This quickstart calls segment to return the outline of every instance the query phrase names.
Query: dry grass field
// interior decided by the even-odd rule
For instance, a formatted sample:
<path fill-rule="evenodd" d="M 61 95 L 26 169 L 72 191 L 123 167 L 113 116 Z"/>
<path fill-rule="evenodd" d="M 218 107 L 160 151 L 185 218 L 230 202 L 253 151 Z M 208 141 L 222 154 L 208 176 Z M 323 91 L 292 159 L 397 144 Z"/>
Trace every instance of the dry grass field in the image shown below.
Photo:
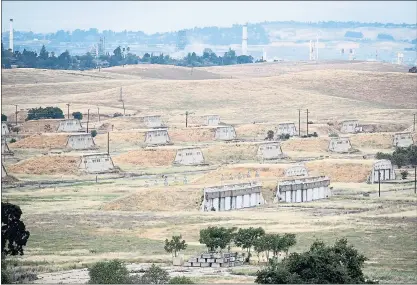
<path fill-rule="evenodd" d="M 2 70 L 2 113 L 13 114 L 16 103 L 22 109 L 43 106 L 58 106 L 67 114 L 67 103 L 71 103 L 70 112 L 81 111 L 84 115 L 82 127 L 86 126 L 87 110 L 91 110 L 89 127 L 99 130 L 95 142 L 101 152 L 107 152 L 107 132 L 109 132 L 110 154 L 120 173 L 81 175 L 78 169 L 80 151 L 58 156 L 46 154 L 50 149 L 60 147 L 66 142 L 66 134 L 11 134 L 17 141 L 8 145 L 16 154 L 3 160 L 8 173 L 20 180 L 18 187 L 2 187 L 2 199 L 19 205 L 23 212 L 22 218 L 31 234 L 23 256 L 16 258 L 15 263 L 28 270 L 36 271 L 40 279 L 35 283 L 82 283 L 88 281 L 87 266 L 99 260 L 117 258 L 132 264 L 129 268 L 135 270 L 148 267 L 151 262 L 159 263 L 173 275 L 185 275 L 200 283 L 254 283 L 254 274 L 260 267 L 255 256 L 253 264 L 234 268 L 186 270 L 170 265 L 171 257 L 164 250 L 164 239 L 180 233 L 190 246 L 183 253 L 187 258 L 206 250 L 198 241 L 200 229 L 210 226 L 262 227 L 270 233 L 296 233 L 298 244 L 291 251 L 304 251 L 317 238 L 332 243 L 343 236 L 370 259 L 365 264 L 365 273 L 383 283 L 416 283 L 417 225 L 417 198 L 413 191 L 411 182 L 381 184 L 382 195 L 378 198 L 378 185 L 365 183 L 375 160 L 362 157 L 381 151 L 392 152 L 392 134 L 410 127 L 417 104 L 417 77 L 401 66 L 367 62 L 329 62 L 317 63 L 299 62 L 295 63 L 272 63 L 200 68 L 189 68 L 154 65 L 137 65 L 89 71 L 62 71 L 23 69 Z M 285 179 L 284 170 L 296 163 L 304 164 L 311 175 L 327 175 L 331 180 L 332 196 L 328 199 L 305 203 L 274 203 L 275 191 L 278 181 Z M 262 194 L 267 203 L 259 207 L 225 212 L 199 212 L 204 187 L 254 180 L 262 182 Z M 259 161 L 257 157 L 258 142 L 264 140 L 269 129 L 275 131 L 279 122 L 293 121 L 298 129 L 298 108 L 302 108 L 301 135 L 307 133 L 305 108 L 309 110 L 309 133 L 317 132 L 318 138 L 292 138 L 280 143 L 286 157 L 275 161 Z M 348 137 L 358 153 L 346 154 L 328 153 L 329 134 L 340 133 L 336 123 L 353 118 L 364 124 L 372 125 L 377 132 L 340 135 Z M 145 147 L 137 116 L 160 114 L 167 127 L 173 146 Z M 201 115 L 219 114 L 223 124 L 234 125 L 238 140 L 231 142 L 215 142 L 213 129 L 196 127 L 202 123 Z M 201 148 L 207 166 L 172 166 L 177 149 L 191 146 Z M 123 113 L 123 104 L 119 100 L 121 86 L 127 116 L 112 118 L 114 113 Z M 190 111 L 189 127 L 185 128 L 185 111 Z M 164 186 L 164 174 L 168 177 L 168 186 Z M 97 107 L 102 115 L 99 123 Z"/>

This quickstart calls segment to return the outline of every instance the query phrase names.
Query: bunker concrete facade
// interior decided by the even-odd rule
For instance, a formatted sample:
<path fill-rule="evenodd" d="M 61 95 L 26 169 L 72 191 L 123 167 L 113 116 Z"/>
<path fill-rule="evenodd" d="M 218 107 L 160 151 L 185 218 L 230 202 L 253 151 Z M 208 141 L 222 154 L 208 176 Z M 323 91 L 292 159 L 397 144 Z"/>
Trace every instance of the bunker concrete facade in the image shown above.
<path fill-rule="evenodd" d="M 1 135 L 4 136 L 8 135 L 10 132 L 10 131 L 6 123 L 4 122 L 2 122 L 1 125 L 2 130 L 1 131 Z"/>
<path fill-rule="evenodd" d="M 328 149 L 330 152 L 345 153 L 350 152 L 348 151 L 352 150 L 352 146 L 349 138 L 331 138 L 331 140 L 329 142 Z"/>
<path fill-rule="evenodd" d="M 3 164 L 4 163 L 1 163 L 2 169 L 1 173 L 1 177 L 4 178 L 8 176 L 6 175 L 8 175 L 6 170 Z"/>
<path fill-rule="evenodd" d="M 13 154 L 12 150 L 11 152 L 9 148 L 9 147 L 5 138 L 2 138 L 1 143 L 1 153 L 2 155 L 6 155 Z"/>
<path fill-rule="evenodd" d="M 393 146 L 396 147 L 409 147 L 409 146 L 414 144 L 414 142 L 413 137 L 411 132 L 405 132 L 401 133 L 398 133 L 394 134 L 393 141 Z"/>
<path fill-rule="evenodd" d="M 216 126 L 220 124 L 220 116 L 218 115 L 206 115 L 204 118 L 204 124 L 207 126 Z"/>
<path fill-rule="evenodd" d="M 340 131 L 343 133 L 357 133 L 362 132 L 362 128 L 359 124 L 359 121 L 357 120 L 346 120 L 342 122 L 341 123 L 341 127 Z"/>
<path fill-rule="evenodd" d="M 84 130 L 82 126 L 80 121 L 77 119 L 68 119 L 64 120 L 61 120 L 59 123 L 57 130 L 57 132 L 79 132 Z"/>
<path fill-rule="evenodd" d="M 318 176 L 316 177 L 308 177 L 281 181 L 278 183 L 276 195 L 276 201 L 280 201 L 288 203 L 295 203 L 308 202 L 321 199 L 326 199 L 331 195 L 329 187 L 330 183 L 330 178 L 323 176 Z"/>
<path fill-rule="evenodd" d="M 111 157 L 106 153 L 97 153 L 95 154 L 86 154 L 81 157 L 81 160 L 79 165 L 79 169 L 84 172 L 89 173 L 98 173 L 109 172 L 113 170 L 114 168 L 114 164 Z"/>
<path fill-rule="evenodd" d="M 255 182 L 245 183 L 233 184 L 221 186 L 209 187 L 204 189 L 204 194 L 203 201 L 201 207 L 202 212 L 212 211 L 213 208 L 216 211 L 228 211 L 238 209 L 253 207 L 264 204 L 265 202 L 262 195 L 261 191 L 262 187 L 261 183 Z"/>
<path fill-rule="evenodd" d="M 236 135 L 235 128 L 232 126 L 220 126 L 216 128 L 215 133 L 215 139 L 218 140 L 222 140 L 224 141 L 236 139 Z"/>
<path fill-rule="evenodd" d="M 83 150 L 92 149 L 96 148 L 96 146 L 93 138 L 90 133 L 81 133 L 79 134 L 73 134 L 69 135 L 67 140 L 66 147 L 67 148 L 77 150 Z"/>
<path fill-rule="evenodd" d="M 303 165 L 295 165 L 289 167 L 284 170 L 284 174 L 286 177 L 299 176 L 307 177 L 308 176 L 308 172 L 307 168 Z"/>
<path fill-rule="evenodd" d="M 283 135 L 296 136 L 297 134 L 297 130 L 295 124 L 291 122 L 286 122 L 282 123 L 279 123 L 277 127 L 277 135 Z"/>
<path fill-rule="evenodd" d="M 201 149 L 199 148 L 185 148 L 181 149 L 178 149 L 174 160 L 174 165 L 199 165 L 204 164 L 205 161 L 203 153 Z"/>
<path fill-rule="evenodd" d="M 266 160 L 270 160 L 282 158 L 284 156 L 282 150 L 281 146 L 279 142 L 266 142 L 268 143 L 263 143 L 259 145 L 257 152 L 257 157 Z"/>
<path fill-rule="evenodd" d="M 375 184 L 373 183 L 377 183 L 380 181 L 393 180 L 395 179 L 395 171 L 392 164 L 390 160 L 380 160 L 374 163 L 370 174 L 368 178 L 368 183 Z M 379 177 L 380 174 L 380 179 Z"/>
<path fill-rule="evenodd" d="M 140 122 L 145 126 L 149 128 L 156 128 L 163 127 L 164 125 L 162 119 L 160 115 L 148 115 L 150 116 L 146 116 L 140 117 Z"/>
<path fill-rule="evenodd" d="M 171 142 L 167 129 L 159 129 L 157 130 L 149 130 L 145 131 L 145 143 L 149 145 L 159 145 L 170 144 Z"/>

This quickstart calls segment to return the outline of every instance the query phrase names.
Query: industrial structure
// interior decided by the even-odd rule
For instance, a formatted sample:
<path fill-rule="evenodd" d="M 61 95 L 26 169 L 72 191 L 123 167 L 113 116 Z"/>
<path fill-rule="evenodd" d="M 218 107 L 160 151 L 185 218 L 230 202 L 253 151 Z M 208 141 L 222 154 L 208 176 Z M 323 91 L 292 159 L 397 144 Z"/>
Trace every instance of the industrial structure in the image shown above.
<path fill-rule="evenodd" d="M 400 52 L 398 52 L 397 55 L 397 64 L 399 65 L 403 65 L 404 63 L 404 54 Z"/>
<path fill-rule="evenodd" d="M 318 61 L 318 36 L 317 34 L 316 41 L 317 42 L 310 40 L 309 47 L 309 60 L 313 61 L 314 60 Z"/>
<path fill-rule="evenodd" d="M 277 134 L 278 136 L 282 135 L 286 135 L 293 136 L 297 135 L 297 130 L 295 124 L 292 122 L 287 122 L 283 123 L 279 123 L 277 129 Z"/>
<path fill-rule="evenodd" d="M 233 267 L 243 265 L 244 259 L 242 255 L 235 252 L 224 252 L 214 253 L 210 252 L 208 253 L 204 253 L 194 257 L 188 259 L 188 261 L 181 265 L 188 267 L 211 267 L 216 268 Z"/>
<path fill-rule="evenodd" d="M 411 132 L 404 132 L 400 133 L 395 133 L 393 139 L 393 146 L 396 147 L 407 147 L 414 144 L 414 142 L 413 137 Z"/>
<path fill-rule="evenodd" d="M 181 51 L 184 50 L 187 44 L 187 37 L 186 30 L 179 30 L 177 34 L 177 42 L 176 47 L 177 51 Z"/>
<path fill-rule="evenodd" d="M 346 120 L 341 122 L 341 127 L 340 131 L 343 133 L 358 133 L 363 131 L 363 129 L 359 124 L 358 120 Z"/>
<path fill-rule="evenodd" d="M 242 55 L 247 55 L 248 41 L 247 22 L 243 25 L 242 32 Z"/>
<path fill-rule="evenodd" d="M 208 115 L 204 116 L 204 124 L 208 126 L 216 126 L 220 124 L 220 116 L 218 115 Z"/>
<path fill-rule="evenodd" d="M 222 140 L 226 141 L 228 140 L 232 140 L 236 139 L 236 135 L 235 128 L 232 126 L 220 126 L 216 128 L 215 135 L 215 139 L 218 140 Z"/>
<path fill-rule="evenodd" d="M 147 115 L 149 116 L 145 116 L 138 118 L 140 119 L 140 123 L 149 128 L 157 128 L 164 127 L 161 116 L 159 115 Z"/>
<path fill-rule="evenodd" d="M 201 211 L 205 212 L 210 211 L 226 211 L 244 208 L 254 207 L 261 205 L 265 203 L 261 191 L 262 187 L 261 183 L 257 182 L 251 182 L 247 183 L 231 184 L 229 185 L 217 186 L 205 188 L 204 191 L 203 201 L 201 207 Z"/>
<path fill-rule="evenodd" d="M 303 165 L 295 165 L 289 167 L 284 170 L 284 175 L 288 177 L 297 176 L 302 176 L 306 177 L 308 176 L 308 172 L 307 168 Z"/>
<path fill-rule="evenodd" d="M 144 142 L 148 145 L 162 145 L 169 144 L 171 143 L 169 135 L 167 129 L 155 129 L 153 130 L 146 130 L 145 133 L 145 140 Z"/>
<path fill-rule="evenodd" d="M 10 150 L 6 140 L 4 137 L 2 137 L 1 142 L 1 154 L 4 155 L 13 155 L 13 152 Z"/>
<path fill-rule="evenodd" d="M 279 142 L 266 142 L 260 144 L 257 151 L 257 157 L 266 160 L 280 159 L 284 156 L 282 150 L 281 146 Z"/>
<path fill-rule="evenodd" d="M 12 53 L 14 52 L 13 33 L 13 19 L 10 19 L 10 23 L 9 38 L 9 49 Z"/>
<path fill-rule="evenodd" d="M 79 169 L 83 172 L 90 173 L 101 173 L 110 172 L 114 170 L 114 166 L 111 156 L 106 153 L 95 153 L 93 154 L 86 154 L 82 155 L 79 165 Z"/>
<path fill-rule="evenodd" d="M 318 176 L 316 177 L 311 177 L 299 178 L 291 180 L 286 180 L 278 182 L 275 201 L 280 201 L 289 203 L 293 203 L 308 202 L 321 199 L 325 199 L 331 196 L 331 192 L 329 188 L 330 182 L 330 178 L 323 176 Z"/>
<path fill-rule="evenodd" d="M 395 172 L 392 164 L 390 160 L 380 160 L 374 163 L 370 174 L 368 177 L 367 182 L 371 184 L 376 183 L 380 181 L 390 180 L 394 180 L 395 178 Z"/>
<path fill-rule="evenodd" d="M 203 153 L 201 149 L 196 147 L 192 147 L 194 148 L 188 148 L 178 149 L 174 160 L 174 165 L 199 165 L 204 164 L 205 159 Z"/>
<path fill-rule="evenodd" d="M 352 146 L 349 138 L 345 137 L 346 138 L 331 138 L 329 142 L 328 149 L 330 152 L 345 153 L 350 152 L 348 151 L 352 150 Z"/>
<path fill-rule="evenodd" d="M 77 119 L 66 119 L 60 121 L 57 130 L 57 132 L 79 132 L 84 131 L 84 129 L 81 124 L 81 122 Z"/>
<path fill-rule="evenodd" d="M 66 148 L 71 149 L 78 150 L 82 150 L 93 149 L 97 148 L 95 144 L 94 140 L 90 133 L 79 133 L 75 134 L 70 134 L 67 139 Z"/>
<path fill-rule="evenodd" d="M 2 122 L 1 125 L 2 130 L 1 131 L 1 135 L 4 136 L 8 135 L 10 132 L 10 131 L 6 123 L 4 122 Z"/>

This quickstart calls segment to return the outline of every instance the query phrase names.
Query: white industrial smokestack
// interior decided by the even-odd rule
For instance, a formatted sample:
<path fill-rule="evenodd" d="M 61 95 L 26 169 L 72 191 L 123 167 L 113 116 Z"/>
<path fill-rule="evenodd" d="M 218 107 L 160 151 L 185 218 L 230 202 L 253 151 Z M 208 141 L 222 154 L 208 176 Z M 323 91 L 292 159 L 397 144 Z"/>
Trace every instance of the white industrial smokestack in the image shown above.
<path fill-rule="evenodd" d="M 245 24 L 243 25 L 242 36 L 242 55 L 247 55 L 247 42 L 248 38 L 247 29 L 247 24 Z"/>
<path fill-rule="evenodd" d="M 318 48 L 319 50 L 318 43 L 318 36 L 317 34 L 316 41 L 316 58 L 317 62 L 319 57 L 318 56 Z"/>
<path fill-rule="evenodd" d="M 263 61 L 267 61 L 267 53 L 264 47 L 263 50 L 263 54 L 262 59 L 263 57 Z"/>
<path fill-rule="evenodd" d="M 9 48 L 13 53 L 13 19 L 10 19 L 10 27 L 9 42 Z"/>

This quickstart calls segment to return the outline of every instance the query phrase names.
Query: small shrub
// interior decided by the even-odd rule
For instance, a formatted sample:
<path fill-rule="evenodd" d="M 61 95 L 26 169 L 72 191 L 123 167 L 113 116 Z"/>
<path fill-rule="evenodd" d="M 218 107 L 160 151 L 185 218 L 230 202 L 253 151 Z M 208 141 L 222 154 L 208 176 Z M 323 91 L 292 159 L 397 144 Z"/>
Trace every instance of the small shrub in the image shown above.
<path fill-rule="evenodd" d="M 97 132 L 96 130 L 92 130 L 91 132 L 91 136 L 94 138 L 95 136 L 96 138 Z"/>
<path fill-rule="evenodd" d="M 95 263 L 89 270 L 89 274 L 90 278 L 89 283 L 92 284 L 126 284 L 130 283 L 130 279 L 129 272 L 126 267 L 121 261 L 117 260 L 113 260 L 111 261 L 104 261 Z"/>
<path fill-rule="evenodd" d="M 13 137 L 10 141 L 10 143 L 15 143 L 16 141 L 15 137 L 14 139 Z"/>
<path fill-rule="evenodd" d="M 7 116 L 3 114 L 1 114 L 1 119 L 2 123 L 4 120 L 6 123 L 7 119 Z"/>
<path fill-rule="evenodd" d="M 16 127 L 12 127 L 11 130 L 13 132 L 19 133 L 20 129 L 21 128 L 14 126 Z"/>
<path fill-rule="evenodd" d="M 266 140 L 273 140 L 274 138 L 274 131 L 270 130 L 267 132 L 267 135 Z"/>
<path fill-rule="evenodd" d="M 407 179 L 408 173 L 409 172 L 405 170 L 401 172 L 401 176 L 403 180 Z"/>
<path fill-rule="evenodd" d="M 123 116 L 123 114 L 116 112 L 118 113 L 114 113 L 113 117 L 118 117 Z"/>
<path fill-rule="evenodd" d="M 167 284 L 169 281 L 169 276 L 168 272 L 160 267 L 155 265 L 156 264 L 152 264 L 152 266 L 143 274 L 142 279 L 143 284 Z"/>
<path fill-rule="evenodd" d="M 329 136 L 330 137 L 338 138 L 340 136 L 336 133 L 330 133 Z"/>
<path fill-rule="evenodd" d="M 73 112 L 72 115 L 74 119 L 82 120 L 83 116 L 84 115 L 80 112 Z"/>
<path fill-rule="evenodd" d="M 169 282 L 169 284 L 194 284 L 190 278 L 183 276 L 177 276 L 172 278 L 171 278 Z"/>

